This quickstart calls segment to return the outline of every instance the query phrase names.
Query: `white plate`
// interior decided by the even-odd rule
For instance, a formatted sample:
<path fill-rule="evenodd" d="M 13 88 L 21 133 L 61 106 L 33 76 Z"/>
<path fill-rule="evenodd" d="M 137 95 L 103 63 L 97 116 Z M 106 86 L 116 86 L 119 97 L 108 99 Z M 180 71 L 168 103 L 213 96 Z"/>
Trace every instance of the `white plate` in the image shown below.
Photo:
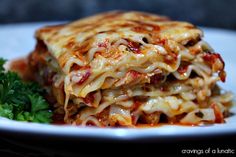
<path fill-rule="evenodd" d="M 63 137 L 104 139 L 117 140 L 130 140 L 152 138 L 157 140 L 160 139 L 186 137 L 212 136 L 236 133 L 236 115 L 227 119 L 225 124 L 218 124 L 207 126 L 190 127 L 178 126 L 172 126 L 168 125 L 155 128 L 142 128 L 137 129 L 115 128 L 90 128 L 67 126 L 60 126 L 19 122 L 13 121 L 2 118 L 0 120 L 0 131 L 5 131 L 17 133 L 22 133 L 26 135 L 29 133 L 34 134 L 46 135 Z M 20 57 L 26 55 L 34 49 L 35 41 L 33 38 L 34 31 L 46 23 L 34 23 L 32 24 L 8 25 L 0 26 L 0 56 L 9 59 Z M 236 32 L 232 31 L 208 28 L 203 28 L 205 33 L 205 40 L 209 42 L 216 51 L 221 53 L 226 63 L 226 71 L 228 72 L 227 83 L 221 85 L 224 89 L 233 91 L 236 94 L 236 75 L 235 71 L 236 63 L 236 55 L 235 51 L 236 37 Z M 236 107 L 234 107 L 232 111 L 236 114 Z"/>

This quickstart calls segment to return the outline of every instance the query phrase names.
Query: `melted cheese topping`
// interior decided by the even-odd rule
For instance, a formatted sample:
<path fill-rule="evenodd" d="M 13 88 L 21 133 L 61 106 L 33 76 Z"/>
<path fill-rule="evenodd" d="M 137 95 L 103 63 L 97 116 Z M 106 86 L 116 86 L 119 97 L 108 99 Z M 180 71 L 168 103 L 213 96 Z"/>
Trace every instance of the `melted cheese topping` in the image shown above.
<path fill-rule="evenodd" d="M 110 12 L 79 20 L 74 22 L 66 25 L 56 26 L 51 26 L 43 28 L 37 31 L 36 38 L 43 40 L 48 48 L 50 53 L 57 59 L 62 69 L 66 69 L 63 71 L 67 74 L 68 70 L 65 66 L 65 62 L 72 58 L 74 59 L 78 59 L 78 65 L 87 65 L 94 59 L 90 53 L 94 54 L 95 49 L 100 52 L 102 45 L 106 48 L 113 43 L 119 41 L 119 39 L 126 39 L 140 43 L 145 44 L 142 39 L 147 38 L 150 44 L 158 45 L 158 42 L 162 40 L 169 40 L 183 45 L 187 43 L 188 41 L 197 40 L 202 36 L 202 32 L 190 23 L 170 21 L 165 17 L 145 13 L 137 12 Z M 148 51 L 150 48 L 150 46 L 146 45 L 143 51 Z M 159 48 L 152 48 L 157 50 Z M 107 52 L 110 53 L 115 53 L 113 52 Z"/>

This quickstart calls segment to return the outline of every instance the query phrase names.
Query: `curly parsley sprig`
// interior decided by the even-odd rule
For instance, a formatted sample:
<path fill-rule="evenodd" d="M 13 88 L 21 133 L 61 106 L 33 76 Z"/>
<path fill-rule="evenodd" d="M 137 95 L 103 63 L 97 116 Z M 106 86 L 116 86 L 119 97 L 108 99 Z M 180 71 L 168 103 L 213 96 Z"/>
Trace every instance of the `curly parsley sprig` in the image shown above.
<path fill-rule="evenodd" d="M 51 123 L 52 113 L 49 108 L 49 104 L 46 101 L 42 96 L 43 91 L 39 86 L 38 84 L 34 83 L 29 83 L 23 82 L 21 78 L 19 77 L 17 73 L 9 71 L 6 72 L 3 66 L 5 64 L 6 60 L 0 58 L 0 116 L 15 120 L 22 121 L 34 122 L 45 123 Z"/>

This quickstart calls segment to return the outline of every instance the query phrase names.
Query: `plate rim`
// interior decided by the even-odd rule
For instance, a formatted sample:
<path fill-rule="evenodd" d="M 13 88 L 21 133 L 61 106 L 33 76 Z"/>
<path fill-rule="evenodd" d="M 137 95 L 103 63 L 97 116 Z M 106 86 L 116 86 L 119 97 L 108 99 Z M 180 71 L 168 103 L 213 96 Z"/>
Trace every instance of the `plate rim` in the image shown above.
<path fill-rule="evenodd" d="M 236 125 L 234 121 L 233 125 L 235 126 L 229 127 L 229 126 L 225 128 L 221 126 L 215 125 L 216 127 L 212 128 L 205 133 L 201 132 L 194 134 L 192 130 L 197 130 L 199 129 L 192 128 L 190 132 L 185 132 L 177 134 L 165 133 L 161 130 L 163 132 L 159 133 L 161 128 L 146 128 L 142 129 L 140 128 L 136 129 L 128 128 L 91 128 L 77 127 L 71 130 L 70 134 L 64 132 L 64 133 L 60 131 L 55 133 L 62 126 L 53 127 L 54 131 L 50 132 L 44 132 L 48 129 L 50 129 L 50 127 L 43 131 L 39 129 L 38 131 L 34 129 L 43 128 L 48 125 L 40 124 L 35 124 L 40 126 L 33 129 L 29 126 L 27 125 L 32 125 L 31 123 L 17 122 L 18 121 L 9 122 L 9 120 L 0 120 L 0 132 L 8 132 L 28 134 L 42 135 L 44 136 L 49 135 L 54 136 L 80 138 L 98 138 L 116 140 L 134 140 L 148 138 L 154 138 L 163 139 L 170 138 L 195 137 L 202 136 L 200 137 L 214 136 L 227 135 L 232 134 L 236 134 Z M 8 24 L 0 25 L 0 30 L 4 28 L 5 29 L 11 28 L 11 27 L 15 29 L 27 27 L 37 27 L 43 25 L 48 25 L 69 22 L 67 21 L 55 21 L 53 22 L 39 22 L 12 24 Z M 236 38 L 236 31 L 232 30 L 218 28 L 204 27 L 198 27 L 206 31 L 219 31 L 228 34 L 234 34 Z M 16 128 L 20 126 L 26 126 L 29 128 Z M 221 130 L 214 132 L 213 130 L 217 128 Z M 181 129 L 185 129 L 190 130 L 186 128 L 181 126 Z M 15 124 L 12 126 L 7 126 L 10 124 Z M 236 122 L 236 114 L 234 117 Z M 65 128 L 72 127 L 73 126 L 69 126 Z M 199 128 L 204 128 L 203 126 Z"/>

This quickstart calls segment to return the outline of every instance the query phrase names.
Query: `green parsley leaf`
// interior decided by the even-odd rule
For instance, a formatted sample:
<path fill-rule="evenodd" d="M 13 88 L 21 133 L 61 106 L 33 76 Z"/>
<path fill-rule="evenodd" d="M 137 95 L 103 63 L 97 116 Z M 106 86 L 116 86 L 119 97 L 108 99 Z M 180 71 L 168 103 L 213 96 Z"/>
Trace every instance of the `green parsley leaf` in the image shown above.
<path fill-rule="evenodd" d="M 43 123 L 50 123 L 51 121 L 52 113 L 49 108 L 49 104 L 46 101 L 41 95 L 45 92 L 44 91 L 38 84 L 34 83 L 29 83 L 23 82 L 17 73 L 8 71 L 6 72 L 3 66 L 5 64 L 6 60 L 0 58 L 0 116 L 20 121 L 36 122 Z"/>
<path fill-rule="evenodd" d="M 8 104 L 4 104 L 0 105 L 0 115 L 1 117 L 5 117 L 11 119 L 13 119 L 14 116 L 12 112 L 13 110 L 13 106 Z"/>

